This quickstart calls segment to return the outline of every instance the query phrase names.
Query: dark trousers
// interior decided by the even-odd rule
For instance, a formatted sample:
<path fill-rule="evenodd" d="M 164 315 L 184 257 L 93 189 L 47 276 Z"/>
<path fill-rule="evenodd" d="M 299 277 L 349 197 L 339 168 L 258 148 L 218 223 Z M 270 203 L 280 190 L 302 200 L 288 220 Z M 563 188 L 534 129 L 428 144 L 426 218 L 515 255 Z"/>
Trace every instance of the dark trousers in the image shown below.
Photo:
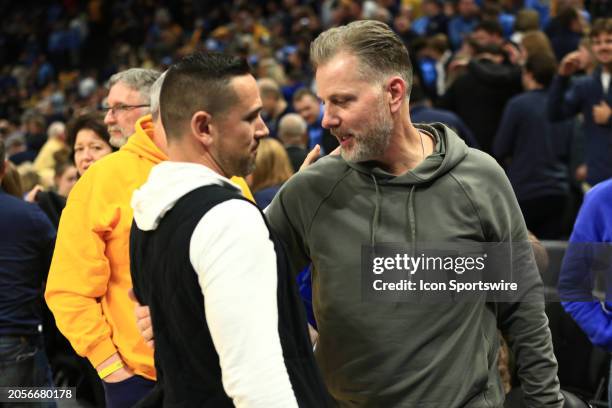
<path fill-rule="evenodd" d="M 26 336 L 6 336 L 0 335 L 0 387 L 53 387 L 52 377 L 50 368 L 44 348 L 44 342 L 41 334 Z M 46 408 L 56 407 L 56 402 L 50 402 L 28 403 L 28 406 Z M 2 407 L 22 406 L 22 404 L 1 403 Z"/>
<path fill-rule="evenodd" d="M 547 196 L 526 200 L 519 201 L 520 206 L 528 229 L 539 239 L 544 239 L 553 240 L 562 238 L 563 230 L 564 217 L 569 198 L 565 195 L 559 195 L 557 196 Z"/>
<path fill-rule="evenodd" d="M 155 385 L 154 381 L 149 380 L 135 374 L 134 376 L 122 381 L 114 383 L 110 383 L 103 381 L 107 408 L 129 408 L 133 406 L 142 399 L 149 394 Z"/>

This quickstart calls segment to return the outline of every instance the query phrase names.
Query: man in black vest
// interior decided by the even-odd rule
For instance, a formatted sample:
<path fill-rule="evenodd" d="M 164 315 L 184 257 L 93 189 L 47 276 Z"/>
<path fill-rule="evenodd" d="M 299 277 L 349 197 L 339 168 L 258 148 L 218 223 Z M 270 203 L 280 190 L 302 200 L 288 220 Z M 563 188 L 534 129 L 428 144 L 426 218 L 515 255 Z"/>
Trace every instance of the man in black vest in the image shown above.
<path fill-rule="evenodd" d="M 240 194 L 240 189 L 228 179 L 233 175 L 245 176 L 253 170 L 259 140 L 269 133 L 260 115 L 262 106 L 256 82 L 245 60 L 224 55 L 198 53 L 187 57 L 170 68 L 163 83 L 160 100 L 161 119 L 167 136 L 169 160 L 153 168 L 148 180 L 133 196 L 134 222 L 130 245 L 131 268 L 135 294 L 139 302 L 150 306 L 155 338 L 156 366 L 163 389 L 163 406 L 232 407 L 325 407 L 328 397 L 312 354 L 304 312 L 281 245 L 271 234 L 261 212 Z"/>

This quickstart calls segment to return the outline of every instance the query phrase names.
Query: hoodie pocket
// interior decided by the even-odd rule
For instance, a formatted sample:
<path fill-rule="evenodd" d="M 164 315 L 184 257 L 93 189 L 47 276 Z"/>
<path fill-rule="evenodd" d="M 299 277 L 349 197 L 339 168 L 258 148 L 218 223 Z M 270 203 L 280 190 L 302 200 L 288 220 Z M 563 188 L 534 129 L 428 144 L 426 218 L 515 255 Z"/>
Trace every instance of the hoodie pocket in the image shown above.
<path fill-rule="evenodd" d="M 480 387 L 480 397 L 482 398 L 483 406 L 490 407 L 496 406 L 495 401 L 498 398 L 496 389 L 502 387 L 498 364 L 498 356 L 500 340 L 498 330 L 487 330 L 486 324 L 480 327 L 482 341 L 481 350 L 482 359 L 477 359 L 481 365 L 478 368 L 479 375 L 483 375 L 477 380 Z"/>

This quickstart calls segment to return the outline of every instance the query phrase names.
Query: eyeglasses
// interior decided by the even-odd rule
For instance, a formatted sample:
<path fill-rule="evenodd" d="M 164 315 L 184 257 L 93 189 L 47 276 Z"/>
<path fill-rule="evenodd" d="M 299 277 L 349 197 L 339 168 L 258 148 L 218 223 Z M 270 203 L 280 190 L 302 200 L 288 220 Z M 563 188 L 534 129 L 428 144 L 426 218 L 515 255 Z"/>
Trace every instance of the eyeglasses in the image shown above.
<path fill-rule="evenodd" d="M 149 104 L 133 105 L 117 104 L 117 105 L 110 107 L 112 106 L 104 106 L 104 104 L 101 108 L 101 111 L 105 114 L 106 114 L 111 111 L 111 114 L 116 115 L 119 113 L 128 111 L 139 108 L 147 107 L 151 106 Z"/>

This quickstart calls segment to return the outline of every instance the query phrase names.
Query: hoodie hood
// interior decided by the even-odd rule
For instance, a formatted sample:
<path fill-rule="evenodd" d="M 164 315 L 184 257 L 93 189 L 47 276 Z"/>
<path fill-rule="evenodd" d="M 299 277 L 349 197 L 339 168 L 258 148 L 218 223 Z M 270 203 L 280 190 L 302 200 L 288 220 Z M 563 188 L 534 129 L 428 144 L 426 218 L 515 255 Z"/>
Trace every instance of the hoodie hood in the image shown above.
<path fill-rule="evenodd" d="M 397 176 L 393 175 L 380 168 L 376 162 L 365 162 L 355 163 L 347 162 L 347 165 L 363 174 L 375 177 L 379 183 L 403 185 L 416 185 L 428 183 L 440 177 L 452 169 L 466 157 L 468 148 L 464 141 L 460 138 L 451 130 L 447 127 L 439 123 L 429 124 L 415 124 L 416 128 L 430 133 L 435 138 L 435 145 L 434 152 L 430 155 L 415 168 L 401 175 Z"/>
<path fill-rule="evenodd" d="M 415 191 L 418 186 L 429 183 L 444 175 L 451 170 L 465 158 L 468 152 L 468 148 L 464 141 L 460 138 L 447 127 L 438 123 L 429 125 L 421 124 L 414 125 L 418 129 L 429 133 L 435 138 L 435 145 L 434 152 L 423 160 L 417 167 L 399 176 L 391 174 L 380 168 L 376 162 L 351 163 L 347 162 L 350 167 L 370 177 L 375 189 L 375 205 L 370 224 L 370 245 L 375 245 L 380 224 L 381 214 L 381 185 L 400 185 L 409 187 L 406 205 L 408 213 L 411 241 L 415 246 L 417 234 L 416 225 Z"/>
<path fill-rule="evenodd" d="M 498 64 L 486 59 L 473 59 L 468 65 L 468 71 L 485 84 L 496 88 L 505 87 L 521 87 L 521 71 L 520 67 Z"/>
<path fill-rule="evenodd" d="M 130 202 L 134 212 L 134 220 L 140 230 L 147 231 L 155 230 L 166 213 L 173 208 L 175 204 L 181 197 L 198 188 L 209 185 L 227 186 L 240 191 L 239 187 L 231 181 L 205 166 L 194 163 L 176 162 L 166 161 L 154 167 L 151 171 L 147 181 L 143 186 L 135 191 Z"/>
<path fill-rule="evenodd" d="M 168 160 L 168 156 L 159 149 L 152 140 L 154 129 L 151 115 L 147 115 L 139 118 L 135 125 L 135 133 L 130 137 L 125 145 L 119 151 L 127 151 L 154 162 L 154 163 L 158 163 L 162 161 Z"/>

